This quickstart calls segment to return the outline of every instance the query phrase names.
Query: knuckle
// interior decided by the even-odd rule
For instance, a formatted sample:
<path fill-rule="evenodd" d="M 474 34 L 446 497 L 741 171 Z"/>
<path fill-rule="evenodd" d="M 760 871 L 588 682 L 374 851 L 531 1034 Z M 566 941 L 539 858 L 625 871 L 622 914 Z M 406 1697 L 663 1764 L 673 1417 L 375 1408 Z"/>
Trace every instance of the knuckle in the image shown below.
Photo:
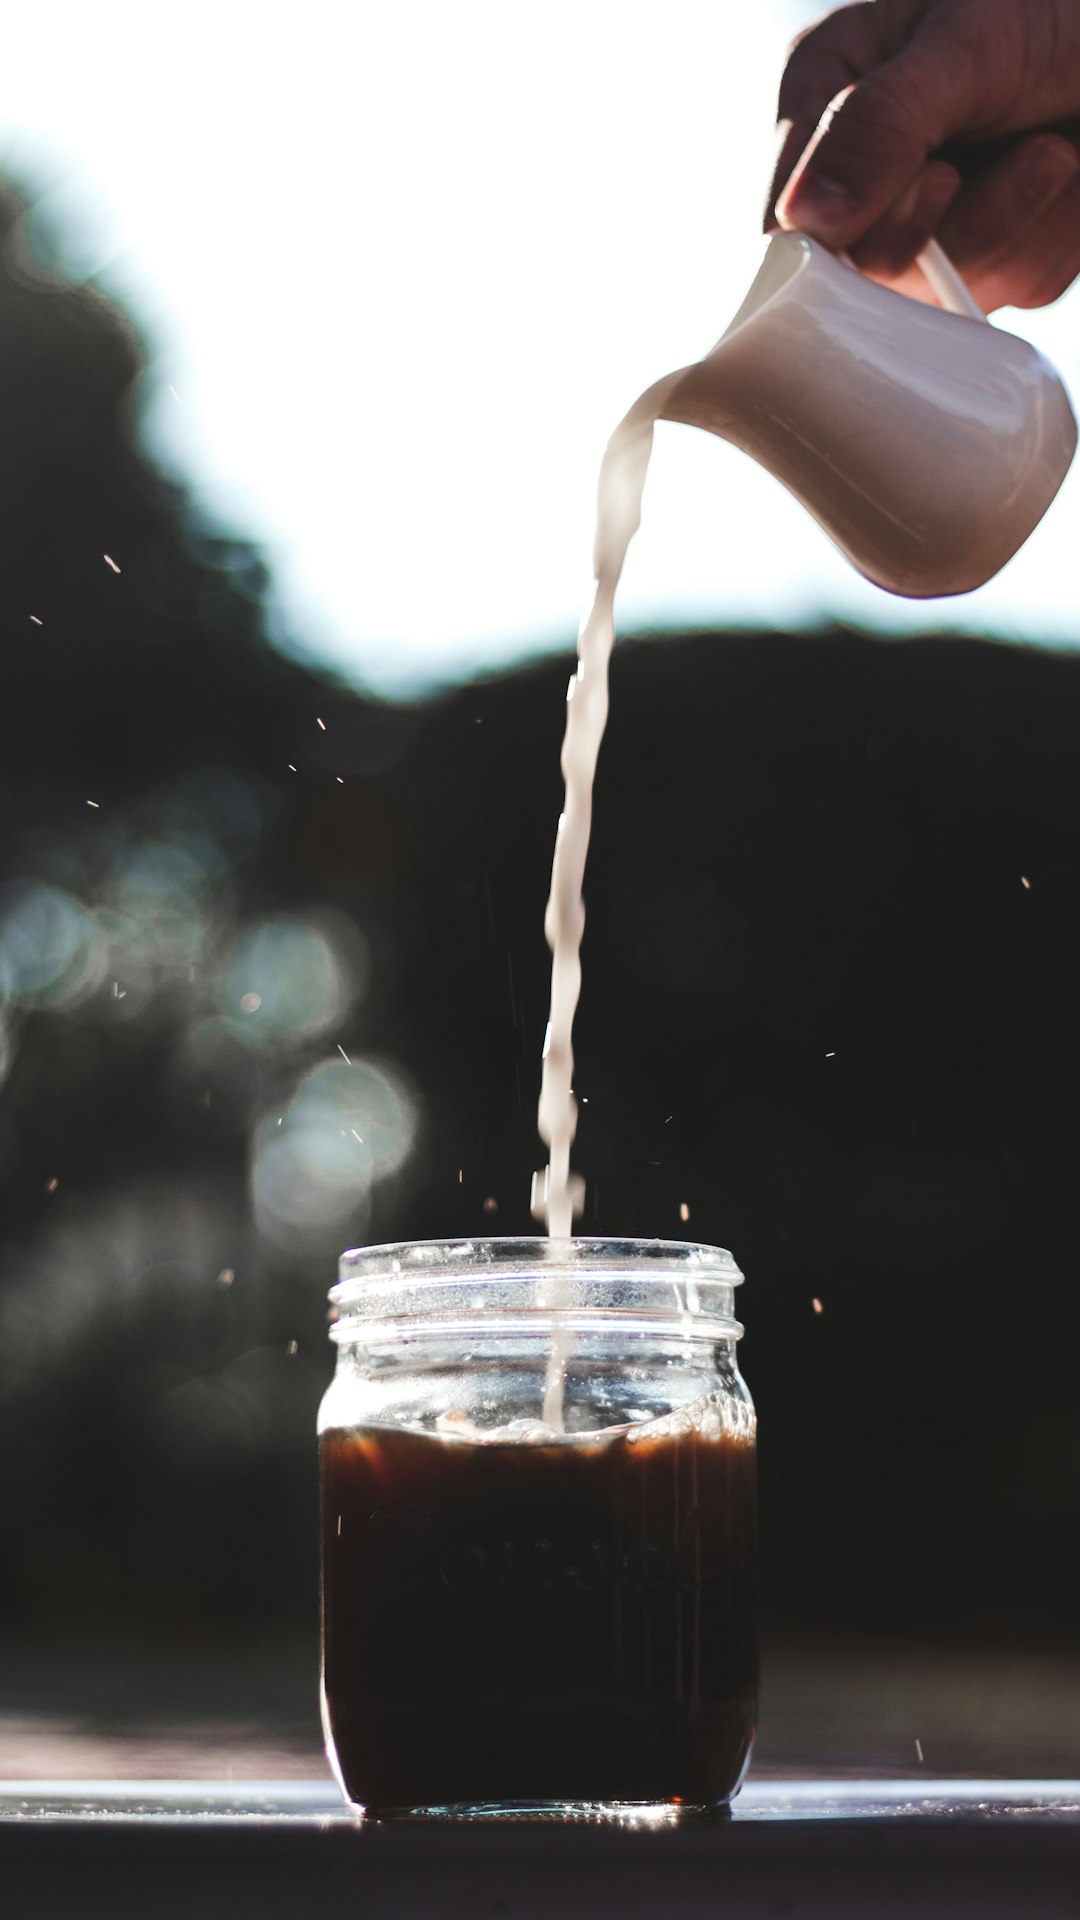
<path fill-rule="evenodd" d="M 787 49 L 780 87 L 779 111 L 782 118 L 811 118 L 816 121 L 839 90 L 857 80 L 872 62 L 871 50 L 865 45 L 866 33 L 863 17 L 874 12 L 869 0 L 859 0 L 796 34 Z"/>
<path fill-rule="evenodd" d="M 819 62 L 793 65 L 786 70 L 782 78 L 778 96 L 778 116 L 783 119 L 798 119 L 816 122 L 836 91 L 836 67 Z"/>
<path fill-rule="evenodd" d="M 820 151 L 823 170 L 861 179 L 866 189 L 878 188 L 891 198 L 916 176 L 925 161 L 930 147 L 918 115 L 907 109 L 889 86 L 872 77 L 833 102 L 824 125 Z"/>
<path fill-rule="evenodd" d="M 895 73 L 888 71 L 872 74 L 853 88 L 837 106 L 836 123 L 843 122 L 849 131 L 871 131 L 880 137 L 900 139 L 910 146 L 922 122 L 921 101 L 905 80 L 902 71 Z"/>

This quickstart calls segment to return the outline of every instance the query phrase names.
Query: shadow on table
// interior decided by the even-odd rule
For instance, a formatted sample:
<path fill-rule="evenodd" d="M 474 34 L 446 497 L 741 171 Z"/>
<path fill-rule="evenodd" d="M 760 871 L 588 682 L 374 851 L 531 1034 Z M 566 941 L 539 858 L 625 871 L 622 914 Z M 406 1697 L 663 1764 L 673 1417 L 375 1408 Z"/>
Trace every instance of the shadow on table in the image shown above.
<path fill-rule="evenodd" d="M 5 1655 L 0 1673 L 0 1779 L 326 1779 L 317 1715 L 315 1651 L 308 1639 L 293 1638 L 177 1652 L 163 1647 L 67 1649 L 23 1645 Z M 760 1728 L 752 1775 L 755 1779 L 946 1777 L 1050 1779 L 1075 1775 L 1080 1717 L 1080 1660 L 1070 1655 L 886 1641 L 768 1643 L 764 1649 Z"/>

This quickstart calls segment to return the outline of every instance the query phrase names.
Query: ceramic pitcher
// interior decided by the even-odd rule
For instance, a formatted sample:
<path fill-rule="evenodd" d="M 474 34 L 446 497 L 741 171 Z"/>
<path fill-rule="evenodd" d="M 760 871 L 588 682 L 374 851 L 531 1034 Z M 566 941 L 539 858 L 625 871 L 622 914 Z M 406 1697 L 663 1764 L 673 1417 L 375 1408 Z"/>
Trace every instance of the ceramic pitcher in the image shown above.
<path fill-rule="evenodd" d="M 749 294 L 717 344 L 704 359 L 656 384 L 635 406 L 620 432 L 629 431 L 626 451 L 649 417 L 681 422 L 721 435 L 766 467 L 798 498 L 857 569 L 884 589 L 910 598 L 959 594 L 984 584 L 1012 557 L 1042 517 L 1067 473 L 1078 439 L 1076 423 L 1061 379 L 1031 344 L 989 323 L 934 243 L 919 260 L 944 307 L 927 305 L 874 283 L 806 236 L 785 231 L 774 236 Z"/>

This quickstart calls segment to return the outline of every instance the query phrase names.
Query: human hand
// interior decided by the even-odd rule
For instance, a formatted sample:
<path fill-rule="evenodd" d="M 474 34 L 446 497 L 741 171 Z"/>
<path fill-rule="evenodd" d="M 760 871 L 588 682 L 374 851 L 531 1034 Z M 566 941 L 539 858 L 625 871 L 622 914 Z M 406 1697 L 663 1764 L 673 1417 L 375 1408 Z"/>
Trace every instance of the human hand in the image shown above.
<path fill-rule="evenodd" d="M 1080 272 L 1080 153 L 1069 134 L 1080 135 L 1080 0 L 862 0 L 834 11 L 798 39 L 790 50 L 779 96 L 781 149 L 769 196 L 766 224 L 804 231 L 835 250 L 846 250 L 864 272 L 927 298 L 930 292 L 911 263 L 930 237 L 937 237 L 985 311 L 1003 305 L 1038 307 L 1057 299 Z"/>

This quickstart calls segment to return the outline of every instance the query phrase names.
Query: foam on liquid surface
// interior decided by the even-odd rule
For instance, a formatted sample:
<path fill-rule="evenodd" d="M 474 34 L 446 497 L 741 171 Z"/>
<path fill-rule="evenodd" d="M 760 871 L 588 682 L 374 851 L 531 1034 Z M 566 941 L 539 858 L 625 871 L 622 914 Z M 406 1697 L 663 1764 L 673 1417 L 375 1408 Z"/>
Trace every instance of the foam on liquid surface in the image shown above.
<path fill-rule="evenodd" d="M 753 1441 L 757 1424 L 752 1406 L 720 1388 L 664 1415 L 643 1418 L 568 1436 L 561 1424 L 556 1426 L 543 1419 L 515 1419 L 499 1427 L 485 1428 L 475 1424 L 462 1412 L 452 1412 L 437 1418 L 434 1431 L 441 1437 L 487 1446 L 510 1445 L 540 1446 L 566 1443 L 599 1446 L 624 1438 L 631 1444 L 681 1439 L 694 1434 L 705 1440 Z"/>

